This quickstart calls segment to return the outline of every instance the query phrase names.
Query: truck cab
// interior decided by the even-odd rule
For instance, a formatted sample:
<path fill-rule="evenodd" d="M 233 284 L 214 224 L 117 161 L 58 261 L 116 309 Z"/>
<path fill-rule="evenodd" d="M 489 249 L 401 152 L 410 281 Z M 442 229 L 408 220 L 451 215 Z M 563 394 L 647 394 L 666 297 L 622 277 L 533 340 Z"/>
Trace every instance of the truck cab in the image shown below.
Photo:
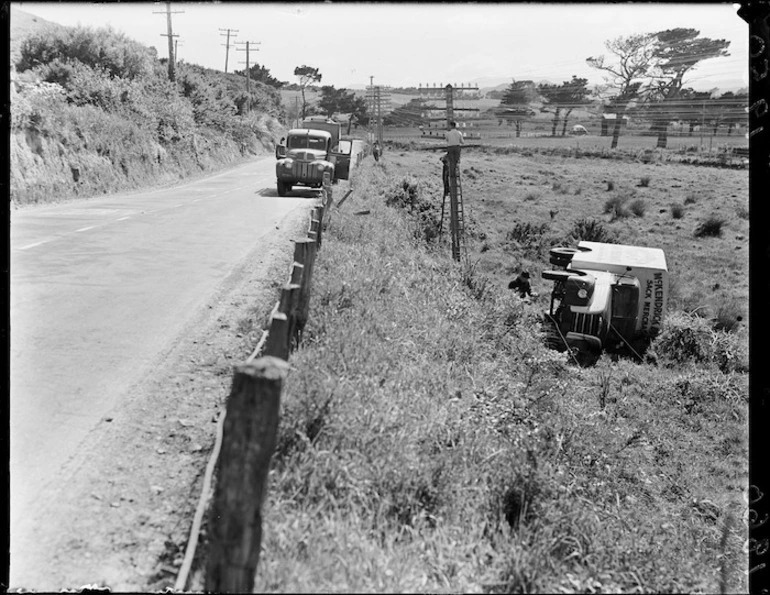
<path fill-rule="evenodd" d="M 576 248 L 555 247 L 551 250 L 550 262 L 560 268 L 543 271 L 542 277 L 554 283 L 547 320 L 555 334 L 549 338 L 549 343 L 558 348 L 573 347 L 595 351 L 606 349 L 618 351 L 628 348 L 635 350 L 642 349 L 660 330 L 665 311 L 668 292 L 668 272 L 664 252 L 659 249 L 644 247 L 581 241 Z"/>
<path fill-rule="evenodd" d="M 285 196 L 295 186 L 303 186 L 313 188 L 321 188 L 324 174 L 328 172 L 333 183 L 349 177 L 352 148 L 352 141 L 340 139 L 340 124 L 331 120 L 321 119 L 308 119 L 303 122 L 303 127 L 289 130 L 285 145 L 276 146 L 276 166 L 277 188 L 279 196 Z"/>

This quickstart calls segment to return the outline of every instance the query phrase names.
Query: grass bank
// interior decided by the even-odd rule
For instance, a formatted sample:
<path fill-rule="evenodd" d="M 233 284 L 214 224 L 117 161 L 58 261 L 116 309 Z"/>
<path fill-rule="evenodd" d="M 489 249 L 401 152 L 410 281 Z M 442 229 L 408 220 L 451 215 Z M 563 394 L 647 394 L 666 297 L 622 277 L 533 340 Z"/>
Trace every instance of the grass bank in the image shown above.
<path fill-rule="evenodd" d="M 352 195 L 332 218 L 314 276 L 311 318 L 303 347 L 294 354 L 284 395 L 279 442 L 273 462 L 256 590 L 271 592 L 708 592 L 747 591 L 743 547 L 747 534 L 741 515 L 746 479 L 747 376 L 739 365 L 714 366 L 717 354 L 704 348 L 718 333 L 706 325 L 689 335 L 686 314 L 677 315 L 645 363 L 603 358 L 592 368 L 580 368 L 543 346 L 537 323 L 539 307 L 498 288 L 475 270 L 452 262 L 447 246 L 428 232 L 440 203 L 439 185 L 404 176 L 405 171 L 367 160 L 358 171 Z"/>

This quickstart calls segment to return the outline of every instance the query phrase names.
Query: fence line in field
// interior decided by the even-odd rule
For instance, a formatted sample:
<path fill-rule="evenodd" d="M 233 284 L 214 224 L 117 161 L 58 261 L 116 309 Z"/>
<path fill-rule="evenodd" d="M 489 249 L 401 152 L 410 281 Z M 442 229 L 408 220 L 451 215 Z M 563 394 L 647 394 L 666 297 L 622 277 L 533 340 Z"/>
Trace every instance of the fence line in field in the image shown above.
<path fill-rule="evenodd" d="M 212 502 L 208 523 L 208 549 L 205 571 L 205 590 L 209 592 L 252 592 L 261 542 L 261 509 L 265 497 L 269 466 L 277 438 L 281 390 L 288 371 L 288 356 L 300 343 L 308 319 L 313 270 L 317 253 L 321 246 L 323 231 L 328 224 L 333 201 L 331 181 L 325 174 L 320 205 L 311 210 L 306 238 L 295 240 L 293 260 L 287 281 L 283 287 L 256 348 L 242 364 L 235 366 L 230 394 L 217 422 L 216 440 L 204 477 L 204 483 L 188 541 L 184 559 L 175 583 L 175 590 L 182 591 L 186 588 L 196 551 L 203 517 L 210 498 Z M 211 483 L 217 466 L 219 470 L 212 493 Z M 358 153 L 355 164 L 359 165 L 361 157 Z"/>

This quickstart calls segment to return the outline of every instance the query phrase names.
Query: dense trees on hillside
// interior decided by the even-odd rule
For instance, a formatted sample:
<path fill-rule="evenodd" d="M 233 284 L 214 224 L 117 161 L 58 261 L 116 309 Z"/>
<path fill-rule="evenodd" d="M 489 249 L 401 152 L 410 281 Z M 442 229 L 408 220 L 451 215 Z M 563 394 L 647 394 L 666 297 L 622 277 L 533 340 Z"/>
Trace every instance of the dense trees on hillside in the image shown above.
<path fill-rule="evenodd" d="M 86 27 L 79 27 L 60 31 L 35 34 L 31 35 L 22 43 L 20 59 L 16 65 L 17 70 L 24 71 L 40 67 L 77 63 L 102 71 L 110 76 L 128 79 L 150 75 L 153 70 L 153 63 L 157 57 L 155 51 L 127 38 L 124 34 L 115 31 L 108 27 L 97 29 Z"/>
<path fill-rule="evenodd" d="M 20 46 L 12 74 L 11 115 L 13 193 L 27 192 L 29 183 L 44 194 L 46 186 L 61 192 L 116 190 L 121 184 L 140 183 L 150 175 L 161 175 L 167 161 L 175 172 L 206 166 L 213 159 L 229 159 L 263 150 L 273 139 L 272 127 L 284 115 L 279 89 L 256 80 L 247 91 L 244 77 L 179 62 L 175 81 L 170 81 L 154 49 L 143 46 L 108 28 L 59 28 L 27 36 Z M 22 171 L 23 167 L 52 168 L 60 178 L 49 172 L 33 183 L 29 171 Z M 79 170 L 74 189 L 70 166 Z M 31 161 L 28 151 L 33 151 L 42 161 Z"/>
<path fill-rule="evenodd" d="M 280 81 L 271 75 L 270 70 L 264 66 L 255 63 L 255 64 L 249 67 L 249 77 L 251 81 L 258 81 L 270 86 L 277 88 L 282 88 L 288 83 Z M 246 77 L 246 69 L 241 70 L 236 70 L 234 74 Z"/>
<path fill-rule="evenodd" d="M 176 142 L 193 133 L 196 126 L 202 126 L 243 139 L 244 132 L 237 129 L 246 125 L 235 116 L 243 116 L 250 108 L 276 116 L 281 116 L 280 94 L 272 87 L 256 81 L 248 95 L 241 77 L 182 63 L 178 64 L 176 84 L 169 81 L 154 49 L 144 47 L 109 28 L 97 29 L 79 27 L 34 35 L 24 40 L 16 67 L 22 79 L 40 81 L 57 85 L 62 89 L 61 98 L 73 106 L 93 106 L 128 119 L 140 127 L 152 131 L 161 143 Z"/>

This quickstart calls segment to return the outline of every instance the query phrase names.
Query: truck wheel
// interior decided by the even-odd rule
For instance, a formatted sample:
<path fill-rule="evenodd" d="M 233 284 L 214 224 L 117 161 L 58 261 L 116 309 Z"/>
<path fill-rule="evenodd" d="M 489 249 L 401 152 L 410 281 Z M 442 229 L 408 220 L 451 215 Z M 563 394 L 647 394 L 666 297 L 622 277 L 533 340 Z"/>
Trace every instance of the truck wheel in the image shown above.
<path fill-rule="evenodd" d="M 282 197 L 286 196 L 286 194 L 292 190 L 292 184 L 287 184 L 279 180 L 277 183 L 277 189 L 278 195 Z"/>
<path fill-rule="evenodd" d="M 580 251 L 578 249 L 565 247 L 555 247 L 549 250 L 549 263 L 555 266 L 565 267 L 570 263 L 574 255 Z"/>

